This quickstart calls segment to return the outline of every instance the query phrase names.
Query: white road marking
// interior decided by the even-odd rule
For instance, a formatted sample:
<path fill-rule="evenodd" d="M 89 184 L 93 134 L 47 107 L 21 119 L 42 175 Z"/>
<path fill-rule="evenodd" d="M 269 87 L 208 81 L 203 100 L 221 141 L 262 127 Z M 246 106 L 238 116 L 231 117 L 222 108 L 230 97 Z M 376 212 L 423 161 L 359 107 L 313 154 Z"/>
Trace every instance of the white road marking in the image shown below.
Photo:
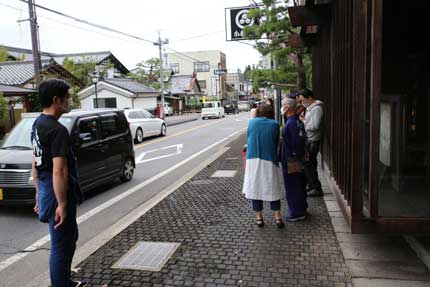
<path fill-rule="evenodd" d="M 136 164 L 139 164 L 156 160 L 169 157 L 176 155 L 181 154 L 183 149 L 183 144 L 176 144 L 178 145 L 174 145 L 161 148 L 149 151 L 144 152 L 139 155 L 135 160 Z M 172 153 L 160 156 L 147 159 L 144 159 L 148 154 L 164 150 L 173 149 L 171 148 L 176 148 L 176 150 Z"/>
<path fill-rule="evenodd" d="M 157 180 L 173 171 L 207 151 L 241 132 L 246 129 L 244 129 L 237 131 L 226 137 L 208 146 L 204 149 L 194 154 L 188 158 L 171 167 L 141 183 L 137 185 L 117 196 L 111 199 L 91 210 L 82 215 L 77 218 L 77 223 L 80 224 L 86 221 L 93 216 L 106 209 L 123 199 L 130 195 L 134 193 L 145 186 Z M 1 262 L 0 263 L 0 272 L 18 261 L 31 254 L 31 251 L 41 247 L 50 241 L 49 233 L 28 247 L 24 249 L 24 252 L 20 252 Z"/>

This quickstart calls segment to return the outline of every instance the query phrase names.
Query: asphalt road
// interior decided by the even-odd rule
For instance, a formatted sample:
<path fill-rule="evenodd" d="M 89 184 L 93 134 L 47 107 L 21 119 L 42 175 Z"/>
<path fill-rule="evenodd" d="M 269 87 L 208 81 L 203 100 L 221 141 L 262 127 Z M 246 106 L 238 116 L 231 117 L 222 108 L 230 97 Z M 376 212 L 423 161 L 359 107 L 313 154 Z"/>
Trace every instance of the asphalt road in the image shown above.
<path fill-rule="evenodd" d="M 78 248 L 124 217 L 143 203 L 147 201 L 177 181 L 202 162 L 228 144 L 234 136 L 245 129 L 249 120 L 249 113 L 242 113 L 238 115 L 230 115 L 223 119 L 199 120 L 175 126 L 168 128 L 167 136 L 146 139 L 142 144 L 135 146 L 137 166 L 133 180 L 122 185 L 118 180 L 98 188 L 86 195 L 87 199 L 78 209 L 78 217 L 80 236 L 78 242 Z M 29 207 L 0 207 L 0 286 L 25 286 L 35 278 L 48 271 L 49 240 L 48 233 L 48 226 L 39 222 Z M 38 250 L 24 253 L 19 252 L 33 245 Z"/>

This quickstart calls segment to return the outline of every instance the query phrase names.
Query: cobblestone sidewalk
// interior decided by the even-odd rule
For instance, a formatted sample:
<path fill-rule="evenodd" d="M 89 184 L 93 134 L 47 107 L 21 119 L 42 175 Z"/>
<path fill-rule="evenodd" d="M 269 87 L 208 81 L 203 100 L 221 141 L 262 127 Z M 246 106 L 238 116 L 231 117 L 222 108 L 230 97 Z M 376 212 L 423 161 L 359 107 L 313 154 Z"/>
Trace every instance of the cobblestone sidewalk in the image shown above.
<path fill-rule="evenodd" d="M 230 143 L 231 149 L 160 203 L 80 264 L 74 279 L 83 280 L 89 286 L 243 286 L 350 286 L 350 275 L 344 260 L 329 218 L 328 212 L 322 198 L 309 198 L 309 211 L 311 215 L 307 221 L 286 224 L 286 229 L 277 229 L 268 206 L 265 206 L 265 228 L 258 228 L 255 223 L 255 217 L 249 203 L 241 193 L 243 174 L 241 148 L 245 142 L 245 135 Z M 180 247 L 169 260 L 160 272 L 112 269 L 111 266 L 139 241 L 181 242 Z M 210 178 L 216 170 L 238 170 L 237 174 L 232 178 Z M 283 205 L 283 216 L 287 215 L 285 199 Z"/>

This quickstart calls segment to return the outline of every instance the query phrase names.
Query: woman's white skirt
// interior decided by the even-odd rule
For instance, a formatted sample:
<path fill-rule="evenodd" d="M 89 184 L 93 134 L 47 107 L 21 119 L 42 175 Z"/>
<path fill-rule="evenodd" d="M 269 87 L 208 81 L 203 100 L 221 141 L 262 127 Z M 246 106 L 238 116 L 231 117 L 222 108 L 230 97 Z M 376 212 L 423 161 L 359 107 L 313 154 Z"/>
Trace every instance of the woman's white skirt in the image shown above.
<path fill-rule="evenodd" d="M 268 201 L 275 201 L 281 199 L 281 193 L 283 190 L 283 179 L 281 170 L 279 166 L 270 161 L 254 158 L 256 159 L 247 159 L 246 162 L 245 174 L 243 188 L 243 192 L 246 198 L 250 199 Z"/>

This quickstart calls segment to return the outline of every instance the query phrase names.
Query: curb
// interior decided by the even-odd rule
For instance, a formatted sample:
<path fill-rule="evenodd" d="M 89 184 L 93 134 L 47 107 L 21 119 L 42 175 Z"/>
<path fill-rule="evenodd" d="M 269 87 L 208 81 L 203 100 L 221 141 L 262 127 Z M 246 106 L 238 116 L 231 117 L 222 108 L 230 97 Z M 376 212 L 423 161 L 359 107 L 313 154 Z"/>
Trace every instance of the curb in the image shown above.
<path fill-rule="evenodd" d="M 198 120 L 198 118 L 191 118 L 193 119 L 189 119 L 175 122 L 170 123 L 167 121 L 165 121 L 168 127 L 171 126 L 173 126 L 181 124 L 190 122 Z"/>
<path fill-rule="evenodd" d="M 423 246 L 415 237 L 409 235 L 405 235 L 404 238 L 408 243 L 410 245 L 411 249 L 415 251 L 418 257 L 426 266 L 430 271 L 430 254 Z"/>

